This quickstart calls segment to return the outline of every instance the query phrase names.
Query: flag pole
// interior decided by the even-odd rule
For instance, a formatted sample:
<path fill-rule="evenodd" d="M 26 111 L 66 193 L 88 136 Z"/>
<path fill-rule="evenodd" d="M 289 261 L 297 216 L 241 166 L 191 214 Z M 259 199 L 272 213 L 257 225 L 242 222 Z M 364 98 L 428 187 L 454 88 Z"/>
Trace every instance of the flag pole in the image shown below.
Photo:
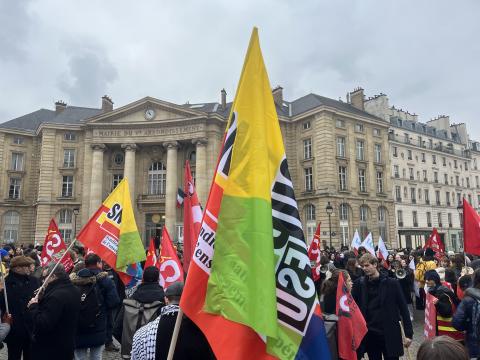
<path fill-rule="evenodd" d="M 4 293 L 5 301 L 6 312 L 9 313 L 9 307 L 8 302 L 7 291 L 5 281 L 5 276 L 3 270 L 3 260 L 1 254 L 0 255 L 0 273 L 3 289 Z"/>
<path fill-rule="evenodd" d="M 40 288 L 36 291 L 36 293 L 35 297 L 37 297 L 45 286 L 51 276 L 60 263 L 63 258 L 71 249 L 75 243 L 75 241 L 72 241 L 64 253 L 58 260 L 53 268 L 50 273 L 44 281 Z"/>
<path fill-rule="evenodd" d="M 183 317 L 183 312 L 181 308 L 180 308 L 177 316 L 173 333 L 171 341 L 167 358 L 167 360 L 172 360 L 174 354 L 180 328 Z"/>

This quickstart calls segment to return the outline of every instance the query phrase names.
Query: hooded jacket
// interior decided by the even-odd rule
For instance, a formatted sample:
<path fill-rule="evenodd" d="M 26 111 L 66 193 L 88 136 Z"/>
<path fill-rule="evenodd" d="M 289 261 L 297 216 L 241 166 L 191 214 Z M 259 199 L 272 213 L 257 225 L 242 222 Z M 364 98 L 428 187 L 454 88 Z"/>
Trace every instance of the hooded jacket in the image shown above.
<path fill-rule="evenodd" d="M 90 284 L 95 284 L 100 305 L 100 314 L 96 319 L 94 328 L 85 333 L 83 333 L 78 329 L 75 340 L 75 348 L 87 348 L 100 346 L 105 344 L 106 334 L 106 317 L 107 311 L 116 307 L 120 302 L 114 283 L 108 276 L 108 274 L 97 269 L 90 269 L 86 268 L 81 270 L 77 274 L 72 273 L 70 277 L 73 284 L 77 286 L 82 286 Z M 78 316 L 82 316 L 81 312 Z"/>
<path fill-rule="evenodd" d="M 466 344 L 469 351 L 470 358 L 477 358 L 480 354 L 479 350 L 480 336 L 480 289 L 476 288 L 468 288 L 465 293 L 465 296 L 458 307 L 453 317 L 452 324 L 458 331 L 466 331 Z"/>

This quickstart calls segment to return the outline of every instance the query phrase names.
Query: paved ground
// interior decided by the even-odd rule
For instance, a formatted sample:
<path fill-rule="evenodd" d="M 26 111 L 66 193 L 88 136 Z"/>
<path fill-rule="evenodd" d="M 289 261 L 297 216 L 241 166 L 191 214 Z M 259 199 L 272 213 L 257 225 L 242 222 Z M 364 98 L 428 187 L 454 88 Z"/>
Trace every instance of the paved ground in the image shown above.
<path fill-rule="evenodd" d="M 413 343 L 410 349 L 411 360 L 415 359 L 418 348 L 423 340 L 423 333 L 424 315 L 423 311 L 417 311 L 414 315 L 414 336 Z M 108 360 L 114 360 L 121 359 L 120 353 L 116 352 L 106 352 L 105 350 L 103 359 Z M 6 347 L 0 351 L 0 360 L 7 360 L 7 353 Z M 407 356 L 403 358 L 408 360 Z"/>

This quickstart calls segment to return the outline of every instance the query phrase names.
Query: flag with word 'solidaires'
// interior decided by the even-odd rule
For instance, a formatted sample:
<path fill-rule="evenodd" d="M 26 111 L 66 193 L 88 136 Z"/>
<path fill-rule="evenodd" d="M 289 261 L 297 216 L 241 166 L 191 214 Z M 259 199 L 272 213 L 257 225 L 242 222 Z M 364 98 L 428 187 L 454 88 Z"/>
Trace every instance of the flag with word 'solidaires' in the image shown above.
<path fill-rule="evenodd" d="M 256 27 L 252 34 L 241 76 L 203 218 L 197 244 L 194 252 L 180 306 L 186 315 L 196 323 L 206 336 L 218 359 L 266 359 L 270 358 L 293 359 L 330 359 L 324 326 L 311 272 L 310 262 L 287 164 L 282 137 L 268 78 L 260 48 Z"/>
<path fill-rule="evenodd" d="M 128 180 L 124 178 L 104 201 L 99 208 L 79 233 L 77 239 L 103 260 L 121 275 L 123 274 L 130 275 L 132 268 L 137 268 L 135 264 L 146 259 L 144 247 L 139 234 L 135 220 L 131 202 Z"/>

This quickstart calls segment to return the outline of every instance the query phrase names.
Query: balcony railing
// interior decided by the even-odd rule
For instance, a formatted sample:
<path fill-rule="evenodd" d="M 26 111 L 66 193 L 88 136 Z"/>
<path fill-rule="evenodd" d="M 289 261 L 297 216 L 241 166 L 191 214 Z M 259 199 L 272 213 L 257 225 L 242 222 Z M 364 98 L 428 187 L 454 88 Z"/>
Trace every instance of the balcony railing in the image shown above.
<path fill-rule="evenodd" d="M 432 148 L 437 151 L 459 156 L 467 158 L 471 158 L 470 150 L 456 149 L 453 148 L 453 142 L 451 146 L 447 145 L 447 146 L 438 144 L 433 146 L 428 146 L 428 148 Z M 403 134 L 399 136 L 399 134 L 389 133 L 388 135 L 388 139 L 391 140 L 416 146 L 423 148 L 427 148 L 425 141 L 421 141 L 414 139 L 406 139 Z"/>

